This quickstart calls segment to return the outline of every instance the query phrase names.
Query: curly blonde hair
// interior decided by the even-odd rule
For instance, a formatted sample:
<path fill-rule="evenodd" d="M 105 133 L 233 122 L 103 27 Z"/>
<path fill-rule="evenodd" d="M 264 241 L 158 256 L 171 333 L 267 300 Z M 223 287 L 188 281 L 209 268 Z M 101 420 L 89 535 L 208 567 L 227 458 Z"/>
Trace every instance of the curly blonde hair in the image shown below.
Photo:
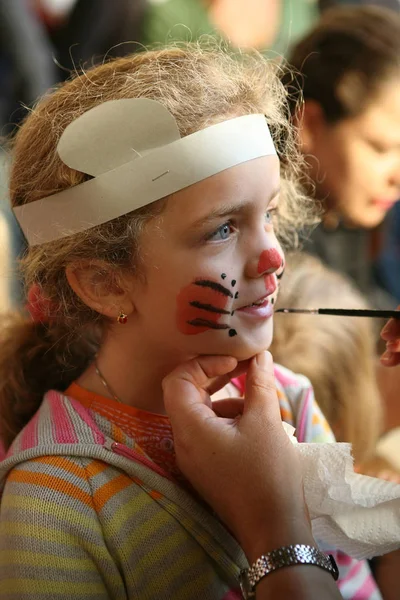
<path fill-rule="evenodd" d="M 375 368 L 376 359 L 375 342 L 377 334 L 370 319 L 353 317 L 296 315 L 277 315 L 275 319 L 274 338 L 270 349 L 276 361 L 293 371 L 306 375 L 310 380 L 314 389 L 316 400 L 339 441 L 351 442 L 356 463 L 362 464 L 373 456 L 383 425 L 383 405 L 379 390 Z M 295 253 L 287 256 L 287 272 L 281 286 L 277 307 L 304 308 L 369 308 L 366 300 L 350 280 L 322 264 L 320 260 L 306 254 Z"/>
<path fill-rule="evenodd" d="M 297 148 L 295 132 L 289 124 L 286 94 L 277 74 L 277 67 L 257 53 L 233 54 L 213 41 L 202 42 L 146 51 L 103 64 L 78 75 L 41 100 L 26 119 L 15 138 L 10 186 L 12 206 L 20 206 L 82 183 L 87 176 L 66 166 L 60 159 L 56 150 L 58 140 L 67 125 L 84 112 L 108 100 L 124 98 L 148 98 L 160 101 L 175 118 L 182 137 L 225 119 L 252 113 L 265 113 L 281 161 L 282 183 L 282 196 L 278 228 L 278 234 L 285 245 L 295 240 L 296 232 L 312 215 L 312 204 L 300 190 L 298 181 L 303 162 Z M 106 261 L 116 276 L 121 270 L 134 268 L 141 273 L 140 233 L 152 217 L 162 211 L 165 204 L 163 200 L 81 233 L 29 249 L 21 263 L 22 274 L 28 289 L 33 285 L 39 285 L 48 307 L 48 323 L 34 323 L 21 314 L 10 315 L 2 321 L 0 360 L 0 402 L 2 434 L 7 446 L 39 406 L 44 392 L 50 388 L 65 389 L 85 368 L 101 342 L 109 320 L 88 307 L 74 294 L 67 281 L 65 270 L 68 264 L 81 259 L 94 259 Z"/>

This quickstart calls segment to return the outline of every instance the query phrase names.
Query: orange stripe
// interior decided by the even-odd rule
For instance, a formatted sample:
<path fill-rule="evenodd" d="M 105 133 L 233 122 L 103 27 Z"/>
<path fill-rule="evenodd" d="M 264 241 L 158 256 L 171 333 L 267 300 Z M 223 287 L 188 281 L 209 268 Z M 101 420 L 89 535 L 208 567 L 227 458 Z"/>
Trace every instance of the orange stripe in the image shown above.
<path fill-rule="evenodd" d="M 91 477 L 95 476 L 100 473 L 107 469 L 110 466 L 105 463 L 99 460 L 94 460 L 86 467 L 86 471 Z"/>
<path fill-rule="evenodd" d="M 280 408 L 281 418 L 284 420 L 291 421 L 293 420 L 293 416 L 291 411 L 282 407 Z"/>
<path fill-rule="evenodd" d="M 7 480 L 11 481 L 44 487 L 51 489 L 80 501 L 88 506 L 93 507 L 92 497 L 81 489 L 67 481 L 61 478 L 45 474 L 13 469 L 10 473 Z"/>
<path fill-rule="evenodd" d="M 112 423 L 111 422 L 112 428 L 112 439 L 119 443 L 125 444 L 125 439 L 126 437 L 122 430 L 116 424 Z"/>
<path fill-rule="evenodd" d="M 134 482 L 126 475 L 122 474 L 113 479 L 112 481 L 108 482 L 99 488 L 94 494 L 94 500 L 97 510 L 100 511 L 107 502 L 115 495 L 119 492 L 128 487 Z"/>
<path fill-rule="evenodd" d="M 45 456 L 36 458 L 31 462 L 37 462 L 43 464 L 50 465 L 57 468 L 60 468 L 82 479 L 87 479 L 85 469 L 71 460 L 64 457 L 56 456 Z"/>
<path fill-rule="evenodd" d="M 323 428 L 326 433 L 331 434 L 332 432 L 331 428 L 327 420 L 325 418 L 322 422 Z"/>
<path fill-rule="evenodd" d="M 312 418 L 312 425 L 314 425 L 321 424 L 321 420 L 318 415 L 317 413 L 313 413 Z"/>
<path fill-rule="evenodd" d="M 151 491 L 150 491 L 149 495 L 152 499 L 157 500 L 158 500 L 164 496 L 159 492 L 157 490 L 153 490 Z"/>

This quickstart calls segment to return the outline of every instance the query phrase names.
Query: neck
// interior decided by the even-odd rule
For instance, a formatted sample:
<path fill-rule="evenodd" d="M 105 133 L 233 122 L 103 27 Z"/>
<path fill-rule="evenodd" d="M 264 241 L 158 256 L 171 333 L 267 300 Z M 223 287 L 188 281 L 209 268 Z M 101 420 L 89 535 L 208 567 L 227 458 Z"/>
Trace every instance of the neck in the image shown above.
<path fill-rule="evenodd" d="M 113 392 L 122 403 L 140 409 L 159 414 L 165 414 L 162 390 L 162 380 L 169 373 L 182 361 L 184 357 L 166 360 L 162 357 L 157 356 L 153 348 L 152 352 L 142 344 L 139 348 L 130 347 L 128 352 L 118 337 L 109 336 L 105 341 L 100 350 L 97 357 L 97 364 L 110 389 L 105 388 L 92 363 L 76 382 L 87 390 L 109 398 L 114 398 Z"/>

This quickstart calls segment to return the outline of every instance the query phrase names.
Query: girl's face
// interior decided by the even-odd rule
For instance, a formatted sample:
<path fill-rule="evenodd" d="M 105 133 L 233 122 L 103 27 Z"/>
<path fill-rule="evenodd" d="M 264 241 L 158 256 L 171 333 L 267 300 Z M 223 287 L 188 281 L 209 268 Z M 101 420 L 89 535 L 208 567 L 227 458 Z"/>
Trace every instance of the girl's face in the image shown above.
<path fill-rule="evenodd" d="M 322 119 L 309 120 L 309 126 L 312 130 L 308 139 L 312 140 L 306 149 L 308 153 L 315 156 L 317 160 L 311 159 L 312 175 L 315 182 L 319 198 L 327 200 L 328 205 L 334 208 L 350 224 L 365 228 L 370 228 L 380 224 L 389 208 L 400 198 L 400 80 L 395 80 L 384 86 L 377 98 L 360 116 L 343 120 L 332 126 Z"/>
<path fill-rule="evenodd" d="M 131 294 L 134 311 L 129 320 L 132 325 L 132 336 L 141 336 L 144 351 L 149 349 L 153 357 L 165 355 L 170 359 L 180 359 L 199 354 L 228 354 L 243 360 L 268 347 L 272 338 L 272 316 L 279 278 L 283 270 L 284 258 L 273 228 L 273 213 L 278 203 L 280 173 L 278 157 L 268 156 L 243 163 L 177 193 L 170 198 L 163 213 L 148 223 L 141 237 L 141 246 L 145 276 L 143 281 L 135 279 Z"/>

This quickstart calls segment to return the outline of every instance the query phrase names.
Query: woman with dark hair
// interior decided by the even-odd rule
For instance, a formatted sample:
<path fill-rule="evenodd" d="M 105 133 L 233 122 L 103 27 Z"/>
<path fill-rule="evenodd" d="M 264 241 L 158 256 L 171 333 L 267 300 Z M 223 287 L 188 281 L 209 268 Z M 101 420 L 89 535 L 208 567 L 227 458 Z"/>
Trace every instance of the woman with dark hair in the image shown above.
<path fill-rule="evenodd" d="M 386 213 L 400 195 L 400 16 L 391 10 L 375 7 L 346 7 L 328 10 L 315 28 L 294 47 L 288 61 L 300 73 L 294 77 L 290 71 L 283 76 L 291 96 L 293 116 L 299 127 L 302 150 L 306 156 L 315 197 L 322 204 L 323 222 L 313 233 L 306 249 L 316 254 L 333 267 L 350 275 L 364 292 L 371 293 L 371 283 L 367 263 L 370 256 L 370 236 L 366 230 L 375 227 L 381 223 Z M 304 103 L 298 104 L 300 90 Z M 378 304 L 383 301 L 375 297 L 374 301 Z"/>

